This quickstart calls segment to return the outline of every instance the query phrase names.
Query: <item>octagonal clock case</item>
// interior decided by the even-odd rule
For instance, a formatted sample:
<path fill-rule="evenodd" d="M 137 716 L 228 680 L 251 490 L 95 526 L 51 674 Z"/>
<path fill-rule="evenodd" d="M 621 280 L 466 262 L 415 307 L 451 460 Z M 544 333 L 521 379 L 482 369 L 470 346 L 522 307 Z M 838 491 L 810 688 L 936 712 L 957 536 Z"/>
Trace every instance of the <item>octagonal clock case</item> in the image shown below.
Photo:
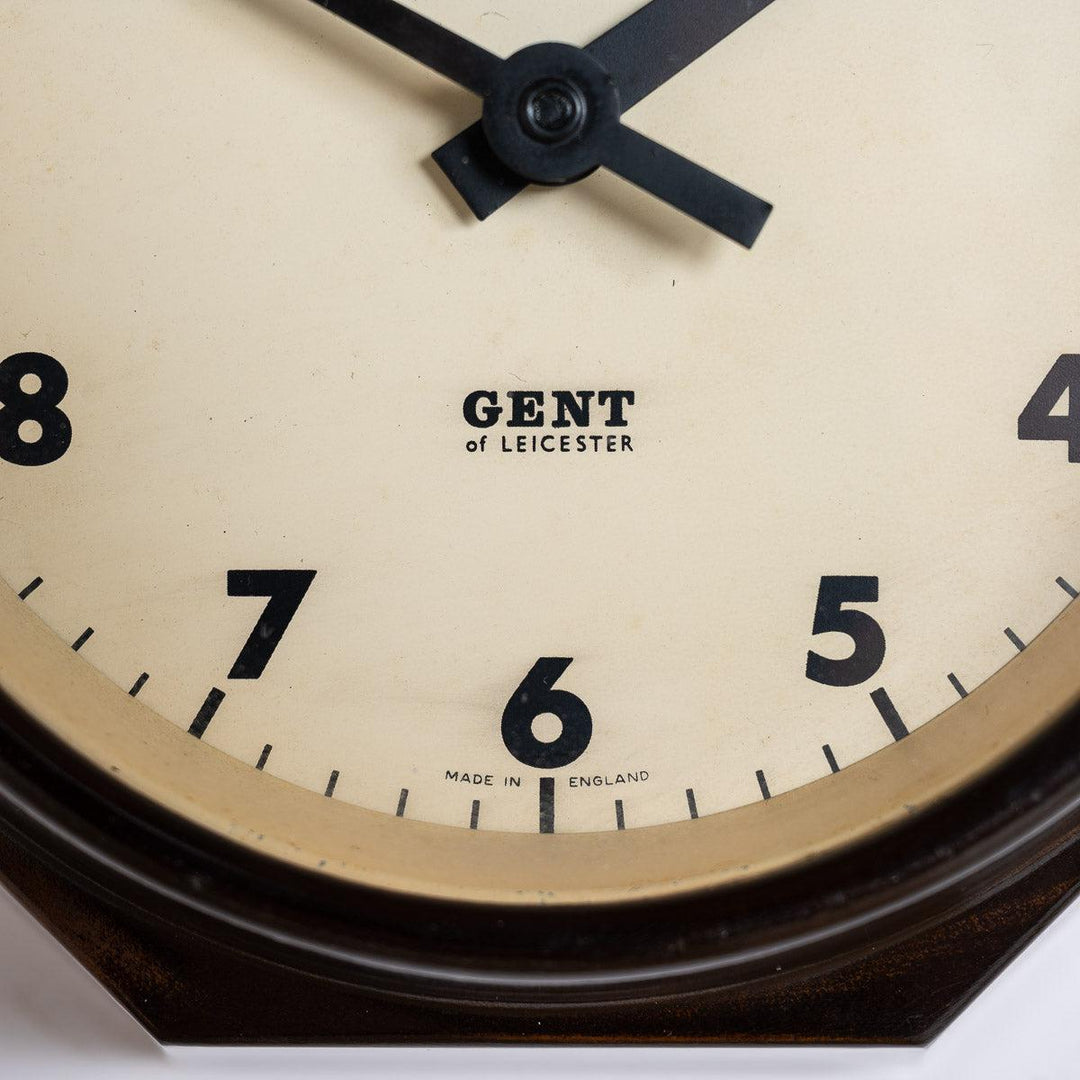
<path fill-rule="evenodd" d="M 870 13 L 835 0 L 504 1 L 222 0 L 0 1 L 0 877 L 160 1040 L 205 1043 L 585 1041 L 926 1042 L 1069 899 L 1076 887 L 1078 653 L 1080 389 L 1077 39 L 1080 9 L 1058 0 L 1027 12 L 1004 0 L 893 1 Z"/>

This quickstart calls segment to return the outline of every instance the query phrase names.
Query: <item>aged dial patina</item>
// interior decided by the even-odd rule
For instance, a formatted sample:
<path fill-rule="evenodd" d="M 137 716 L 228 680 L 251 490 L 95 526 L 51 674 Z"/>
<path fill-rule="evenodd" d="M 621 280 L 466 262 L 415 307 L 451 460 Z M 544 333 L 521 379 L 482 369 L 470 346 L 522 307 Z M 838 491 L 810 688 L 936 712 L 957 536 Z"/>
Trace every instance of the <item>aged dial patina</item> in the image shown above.
<path fill-rule="evenodd" d="M 1080 383 L 1077 6 L 1053 0 L 1034 13 L 1002 0 L 883 4 L 870 13 L 837 0 L 776 0 L 721 28 L 654 89 L 628 87 L 621 147 L 557 188 L 505 182 L 506 162 L 469 158 L 485 131 L 478 97 L 350 22 L 384 5 L 156 0 L 102 4 L 0 2 L 0 200 L 0 561 L 5 687 L 84 754 L 173 809 L 269 852 L 353 878 L 428 892 L 532 898 L 547 885 L 557 897 L 669 890 L 835 847 L 941 795 L 1018 744 L 1074 692 L 1066 686 L 991 725 L 980 718 L 1072 641 L 1068 614 L 1038 643 L 1078 587 Z M 521 126 L 542 155 L 578 123 L 577 57 L 639 5 L 412 0 L 408 7 L 497 59 L 541 43 L 568 42 L 569 71 L 523 83 Z M 736 835 L 757 837 L 755 852 L 716 853 Z M 447 850 L 454 870 L 424 860 Z"/>

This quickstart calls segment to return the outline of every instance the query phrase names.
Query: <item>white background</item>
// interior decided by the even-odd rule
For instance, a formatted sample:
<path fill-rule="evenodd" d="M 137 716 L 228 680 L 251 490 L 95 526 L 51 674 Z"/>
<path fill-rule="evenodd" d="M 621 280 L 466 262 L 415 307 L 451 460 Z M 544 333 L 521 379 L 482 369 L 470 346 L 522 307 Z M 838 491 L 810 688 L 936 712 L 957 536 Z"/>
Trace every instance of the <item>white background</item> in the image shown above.
<path fill-rule="evenodd" d="M 6 1079 L 66 1077 L 76 1080 L 124 1080 L 131 1077 L 214 1080 L 294 1078 L 326 1080 L 349 1077 L 511 1077 L 515 1080 L 586 1077 L 590 1080 L 701 1077 L 748 1078 L 752 1080 L 881 1080 L 972 1077 L 981 1080 L 1062 1080 L 1080 1075 L 1080 967 L 1080 904 L 1067 911 L 928 1049 L 738 1048 L 636 1049 L 502 1049 L 162 1050 L 123 1011 L 12 899 L 0 892 L 0 1076 Z"/>

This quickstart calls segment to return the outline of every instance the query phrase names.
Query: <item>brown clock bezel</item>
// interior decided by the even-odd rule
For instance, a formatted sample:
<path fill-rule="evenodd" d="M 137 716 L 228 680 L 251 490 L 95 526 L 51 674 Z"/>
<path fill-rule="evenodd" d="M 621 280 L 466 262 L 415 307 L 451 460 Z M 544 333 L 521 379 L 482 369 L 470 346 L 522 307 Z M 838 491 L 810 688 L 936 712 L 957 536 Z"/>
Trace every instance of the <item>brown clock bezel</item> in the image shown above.
<path fill-rule="evenodd" d="M 152 918 L 185 939 L 192 934 L 222 956 L 240 954 L 373 993 L 461 1004 L 483 1010 L 511 1002 L 548 1007 L 673 1000 L 690 993 L 759 989 L 800 972 L 832 971 L 983 904 L 1067 847 L 1080 807 L 1080 712 L 1070 706 L 1021 746 L 959 790 L 875 834 L 822 857 L 724 886 L 620 903 L 485 904 L 403 894 L 304 869 L 229 840 L 149 800 L 87 760 L 6 696 L 0 704 L 0 827 L 63 882 L 137 918 Z M 1039 641 L 1031 656 L 1052 660 L 1048 671 L 1066 686 L 1066 654 L 1077 619 L 1070 609 Z M 1040 701 L 1031 658 L 1012 667 L 1011 693 Z"/>

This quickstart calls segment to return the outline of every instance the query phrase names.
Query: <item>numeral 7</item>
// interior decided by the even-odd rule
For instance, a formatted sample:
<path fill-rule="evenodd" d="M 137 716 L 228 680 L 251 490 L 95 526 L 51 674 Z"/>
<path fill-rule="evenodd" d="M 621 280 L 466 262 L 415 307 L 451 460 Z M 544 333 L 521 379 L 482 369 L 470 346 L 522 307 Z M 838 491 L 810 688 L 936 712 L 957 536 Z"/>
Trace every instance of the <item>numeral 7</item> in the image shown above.
<path fill-rule="evenodd" d="M 227 590 L 230 597 L 269 597 L 268 603 L 229 673 L 228 679 L 256 679 L 260 678 L 309 589 L 316 574 L 315 570 L 229 570 L 227 576 Z"/>

